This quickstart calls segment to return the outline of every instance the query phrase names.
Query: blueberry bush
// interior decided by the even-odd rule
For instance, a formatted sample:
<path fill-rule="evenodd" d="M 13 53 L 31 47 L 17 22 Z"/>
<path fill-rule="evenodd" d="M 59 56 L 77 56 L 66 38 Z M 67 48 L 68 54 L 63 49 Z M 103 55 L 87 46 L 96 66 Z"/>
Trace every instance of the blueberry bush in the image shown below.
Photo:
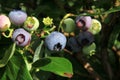
<path fill-rule="evenodd" d="M 0 80 L 120 80 L 120 18 L 120 0 L 0 0 Z"/>

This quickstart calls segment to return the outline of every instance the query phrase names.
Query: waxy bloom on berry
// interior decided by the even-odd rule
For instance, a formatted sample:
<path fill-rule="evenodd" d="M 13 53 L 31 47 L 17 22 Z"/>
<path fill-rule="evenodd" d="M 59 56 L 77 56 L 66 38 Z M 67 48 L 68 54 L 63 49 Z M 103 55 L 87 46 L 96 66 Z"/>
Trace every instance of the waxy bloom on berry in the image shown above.
<path fill-rule="evenodd" d="M 17 29 L 13 32 L 12 38 L 15 43 L 20 46 L 26 46 L 30 43 L 31 39 L 31 37 L 30 33 L 29 33 L 23 29 L 21 28 Z"/>
<path fill-rule="evenodd" d="M 43 18 L 43 21 L 41 21 L 45 24 L 43 25 L 49 26 L 53 24 L 53 19 L 49 17 Z"/>
<path fill-rule="evenodd" d="M 64 49 L 66 45 L 67 40 L 65 36 L 61 33 L 56 31 L 53 32 L 46 37 L 45 42 L 47 48 L 52 51 L 59 51 Z"/>
<path fill-rule="evenodd" d="M 1 14 L 0 17 L 0 31 L 4 31 L 8 30 L 11 24 L 9 18 L 5 15 Z"/>
<path fill-rule="evenodd" d="M 20 10 L 14 10 L 9 13 L 9 17 L 11 22 L 16 25 L 20 25 L 23 24 L 27 17 L 27 14 L 24 12 Z"/>

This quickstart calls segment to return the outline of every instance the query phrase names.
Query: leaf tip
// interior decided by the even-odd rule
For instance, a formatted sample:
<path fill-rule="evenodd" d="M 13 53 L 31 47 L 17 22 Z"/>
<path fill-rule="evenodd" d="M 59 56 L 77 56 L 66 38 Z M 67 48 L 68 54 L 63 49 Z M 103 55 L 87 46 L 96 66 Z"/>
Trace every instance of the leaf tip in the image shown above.
<path fill-rule="evenodd" d="M 72 78 L 73 74 L 69 73 L 64 73 L 64 76 L 70 78 Z"/>

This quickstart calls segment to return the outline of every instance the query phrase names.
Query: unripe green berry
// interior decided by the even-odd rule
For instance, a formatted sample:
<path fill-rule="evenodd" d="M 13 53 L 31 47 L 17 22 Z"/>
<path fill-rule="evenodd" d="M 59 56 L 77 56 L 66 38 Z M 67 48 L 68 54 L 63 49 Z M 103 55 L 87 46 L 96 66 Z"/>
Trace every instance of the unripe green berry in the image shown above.
<path fill-rule="evenodd" d="M 94 43 L 91 44 L 86 46 L 84 46 L 82 50 L 85 55 L 90 56 L 94 55 L 95 54 L 96 44 Z"/>
<path fill-rule="evenodd" d="M 88 31 L 89 31 L 94 35 L 98 34 L 101 30 L 102 26 L 100 22 L 96 19 L 92 19 L 92 24 Z"/>
<path fill-rule="evenodd" d="M 62 26 L 65 32 L 69 33 L 74 32 L 75 28 L 75 21 L 71 18 L 67 18 L 63 21 Z"/>
<path fill-rule="evenodd" d="M 35 17 L 28 17 L 26 21 L 24 23 L 24 28 L 29 31 L 35 31 L 39 26 L 39 22 L 37 18 Z"/>
<path fill-rule="evenodd" d="M 4 31 L 8 30 L 11 24 L 9 18 L 5 15 L 1 14 L 0 17 L 0 31 Z"/>

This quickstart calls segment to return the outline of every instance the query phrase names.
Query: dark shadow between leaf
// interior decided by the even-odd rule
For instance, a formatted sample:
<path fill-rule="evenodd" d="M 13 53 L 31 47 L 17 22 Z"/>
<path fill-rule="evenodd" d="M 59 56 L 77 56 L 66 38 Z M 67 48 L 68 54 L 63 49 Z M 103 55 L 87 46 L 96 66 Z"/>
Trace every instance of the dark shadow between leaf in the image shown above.
<path fill-rule="evenodd" d="M 31 65 L 34 67 L 41 67 L 46 65 L 50 63 L 52 61 L 48 58 L 43 58 L 38 60 Z"/>

